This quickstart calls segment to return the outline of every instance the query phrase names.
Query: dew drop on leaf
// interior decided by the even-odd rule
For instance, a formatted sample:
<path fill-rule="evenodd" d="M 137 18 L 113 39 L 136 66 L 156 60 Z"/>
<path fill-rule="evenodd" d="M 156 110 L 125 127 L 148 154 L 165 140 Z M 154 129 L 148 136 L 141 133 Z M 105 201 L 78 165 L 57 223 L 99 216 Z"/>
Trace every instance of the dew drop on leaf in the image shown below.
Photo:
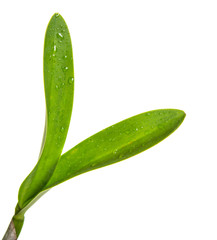
<path fill-rule="evenodd" d="M 61 130 L 61 132 L 64 132 L 64 127 L 62 127 Z"/>
<path fill-rule="evenodd" d="M 114 155 L 117 154 L 117 148 L 113 153 Z"/>
<path fill-rule="evenodd" d="M 64 37 L 62 34 L 63 33 L 58 33 L 56 34 L 58 38 L 62 40 Z"/>
<path fill-rule="evenodd" d="M 66 72 L 68 69 L 67 65 L 66 67 L 62 67 L 63 72 Z"/>
<path fill-rule="evenodd" d="M 118 158 L 120 159 L 124 158 L 124 154 L 120 154 Z"/>
<path fill-rule="evenodd" d="M 125 132 L 128 136 L 130 133 L 130 131 L 128 130 Z"/>
<path fill-rule="evenodd" d="M 68 80 L 69 85 L 70 84 L 73 84 L 74 78 L 72 77 L 71 76 Z"/>
<path fill-rule="evenodd" d="M 95 167 L 97 164 L 98 163 L 93 163 L 89 166 L 91 167 Z"/>

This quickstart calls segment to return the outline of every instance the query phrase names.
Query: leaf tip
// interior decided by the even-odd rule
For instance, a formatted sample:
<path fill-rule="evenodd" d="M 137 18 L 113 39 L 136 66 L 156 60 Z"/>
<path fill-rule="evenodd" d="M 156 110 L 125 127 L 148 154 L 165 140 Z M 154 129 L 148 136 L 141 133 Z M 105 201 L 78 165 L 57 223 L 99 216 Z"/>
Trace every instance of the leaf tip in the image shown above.
<path fill-rule="evenodd" d="M 60 18 L 58 17 L 62 18 L 61 14 L 57 12 L 53 14 L 52 18 Z"/>
<path fill-rule="evenodd" d="M 176 109 L 177 115 L 180 119 L 181 121 L 181 122 L 185 119 L 186 115 L 186 113 L 182 110 L 180 110 Z"/>

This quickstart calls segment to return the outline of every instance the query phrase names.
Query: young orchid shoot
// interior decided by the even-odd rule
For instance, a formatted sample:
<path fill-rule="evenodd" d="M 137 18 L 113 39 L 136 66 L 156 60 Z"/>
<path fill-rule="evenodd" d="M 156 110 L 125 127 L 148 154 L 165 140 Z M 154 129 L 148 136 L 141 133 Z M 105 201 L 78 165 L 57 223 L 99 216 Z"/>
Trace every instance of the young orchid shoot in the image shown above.
<path fill-rule="evenodd" d="M 145 112 L 122 121 L 103 130 L 88 138 L 75 146 L 64 154 L 62 154 L 63 149 L 67 135 L 72 111 L 74 90 L 74 71 L 72 49 L 70 34 L 67 26 L 61 15 L 56 13 L 52 17 L 48 25 L 45 36 L 44 49 L 43 69 L 44 73 L 44 83 L 46 106 L 46 115 L 45 128 L 40 152 L 38 161 L 36 165 L 20 186 L 18 197 L 18 202 L 16 206 L 14 215 L 2 240 L 14 240 L 18 238 L 24 223 L 24 216 L 26 212 L 42 195 L 55 186 L 76 176 L 92 170 L 122 161 L 148 149 L 155 145 L 167 137 L 179 127 L 185 118 L 185 112 L 175 109 L 162 109 Z"/>

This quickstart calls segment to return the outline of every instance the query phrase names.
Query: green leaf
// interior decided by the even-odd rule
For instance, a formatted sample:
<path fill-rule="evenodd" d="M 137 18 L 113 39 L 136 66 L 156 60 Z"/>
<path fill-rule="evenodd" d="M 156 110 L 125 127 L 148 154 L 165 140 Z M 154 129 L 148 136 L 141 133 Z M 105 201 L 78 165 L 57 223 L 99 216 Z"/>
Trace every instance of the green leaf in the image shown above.
<path fill-rule="evenodd" d="M 156 110 L 140 114 L 118 123 L 94 135 L 80 143 L 69 151 L 62 155 L 51 178 L 43 190 L 28 202 L 25 207 L 21 209 L 17 205 L 16 216 L 22 218 L 26 211 L 42 196 L 51 188 L 71 178 L 83 173 L 105 166 L 118 162 L 137 154 L 155 145 L 164 139 L 179 127 L 185 117 L 185 113 L 181 110 L 169 109 L 165 109 L 161 110 Z"/>
<path fill-rule="evenodd" d="M 182 110 L 168 109 L 163 110 L 156 110 L 140 114 L 118 123 L 96 134 L 85 140 L 61 156 L 61 157 L 51 178 L 44 188 L 44 190 L 52 187 L 80 174 L 105 166 L 118 162 L 137 154 L 153 146 L 163 140 L 175 130 L 176 130 L 185 118 L 185 114 Z"/>
<path fill-rule="evenodd" d="M 74 74 L 72 50 L 70 35 L 66 24 L 63 18 L 58 14 L 54 14 L 48 25 L 45 37 L 44 50 L 44 81 L 46 104 L 46 119 L 44 137 L 43 136 L 42 146 L 38 162 L 33 170 L 24 181 L 21 186 L 19 191 L 18 200 L 19 207 L 22 209 L 26 204 L 40 192 L 49 180 L 52 175 L 61 154 L 66 138 L 71 116 L 73 100 L 74 86 Z"/>

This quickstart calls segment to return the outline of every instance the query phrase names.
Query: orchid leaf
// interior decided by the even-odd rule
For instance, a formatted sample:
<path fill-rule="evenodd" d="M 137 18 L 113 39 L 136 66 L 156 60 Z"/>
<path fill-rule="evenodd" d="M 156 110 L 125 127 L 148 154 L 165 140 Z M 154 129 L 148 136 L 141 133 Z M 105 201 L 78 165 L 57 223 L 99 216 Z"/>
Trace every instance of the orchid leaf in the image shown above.
<path fill-rule="evenodd" d="M 40 192 L 49 180 L 55 168 L 62 151 L 66 138 L 71 116 L 73 100 L 74 84 L 74 75 L 71 40 L 69 32 L 66 24 L 63 18 L 58 14 L 54 14 L 48 25 L 45 37 L 44 50 L 44 81 L 46 104 L 46 118 L 45 129 L 41 151 L 38 162 L 34 169 L 24 181 L 21 186 L 19 192 L 19 207 L 22 208 L 26 205 L 26 203 Z"/>
<path fill-rule="evenodd" d="M 161 110 L 156 110 L 140 114 L 120 122 L 110 127 L 105 129 L 85 140 L 61 156 L 61 158 L 57 165 L 53 174 L 44 189 L 48 189 L 71 178 L 83 173 L 124 160 L 141 152 L 155 145 L 164 139 L 179 127 L 185 117 L 185 113 L 181 110 L 169 109 L 165 109 Z"/>

